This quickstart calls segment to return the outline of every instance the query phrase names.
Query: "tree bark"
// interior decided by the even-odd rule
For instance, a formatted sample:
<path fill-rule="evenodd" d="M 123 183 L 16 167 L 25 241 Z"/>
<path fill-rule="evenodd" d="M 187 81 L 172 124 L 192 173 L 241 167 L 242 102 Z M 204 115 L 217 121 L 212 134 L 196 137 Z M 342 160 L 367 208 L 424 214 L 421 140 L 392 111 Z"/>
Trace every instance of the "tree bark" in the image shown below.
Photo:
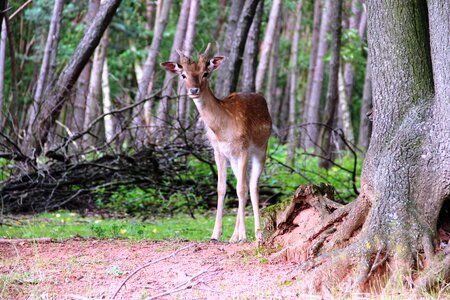
<path fill-rule="evenodd" d="M 153 132 L 152 136 L 158 142 L 164 137 L 169 136 L 168 132 L 169 128 L 169 120 L 168 116 L 170 108 L 169 97 L 172 95 L 175 79 L 172 73 L 165 72 L 164 84 L 162 93 L 163 97 L 159 104 L 155 121 L 154 127 L 152 128 Z M 191 0 L 183 0 L 177 25 L 176 32 L 170 54 L 170 61 L 179 61 L 179 56 L 176 50 L 181 48 L 185 38 L 187 26 L 190 10 Z"/>
<path fill-rule="evenodd" d="M 264 82 L 266 72 L 269 62 L 270 55 L 274 41 L 280 38 L 276 35 L 279 31 L 277 27 L 279 17 L 281 13 L 282 0 L 273 0 L 271 10 L 269 17 L 267 28 L 264 34 L 264 39 L 261 46 L 260 54 L 260 58 L 256 72 L 255 85 L 256 92 L 260 93 L 262 90 Z"/>
<path fill-rule="evenodd" d="M 341 126 L 344 133 L 345 139 L 353 143 L 355 141 L 352 123 L 351 114 L 347 93 L 347 88 L 345 85 L 345 79 L 340 70 L 338 79 L 339 85 L 339 96 L 338 119 L 338 123 L 340 122 L 339 126 Z"/>
<path fill-rule="evenodd" d="M 277 69 L 278 71 L 279 51 L 279 44 L 281 33 L 282 26 L 281 25 L 281 18 L 282 14 L 281 13 L 278 15 L 278 19 L 276 23 L 275 38 L 273 42 L 271 51 L 270 52 L 270 59 L 268 72 L 267 87 L 265 95 L 267 100 L 268 104 L 269 111 L 273 119 L 275 120 L 275 112 L 276 114 L 275 108 L 277 104 L 277 92 L 278 74 Z"/>
<path fill-rule="evenodd" d="M 47 89 L 45 93 L 45 101 L 41 107 L 40 111 L 31 127 L 31 131 L 26 137 L 22 145 L 24 150 L 30 155 L 38 155 L 41 153 L 51 126 L 53 125 L 63 105 L 67 99 L 73 86 L 84 67 L 100 41 L 103 34 L 113 17 L 122 0 L 106 0 L 99 10 L 88 31 L 82 39 L 76 49 L 71 59 L 60 75 L 53 89 Z"/>
<path fill-rule="evenodd" d="M 255 92 L 255 79 L 257 63 L 257 57 L 259 45 L 259 36 L 264 5 L 264 0 L 260 0 L 256 9 L 255 15 L 253 19 L 252 24 L 250 28 L 245 46 L 244 55 L 243 62 L 244 60 L 243 68 L 241 86 L 241 92 Z"/>
<path fill-rule="evenodd" d="M 310 124 L 305 127 L 305 132 L 304 145 L 306 149 L 316 148 L 318 145 L 318 137 L 319 129 L 317 124 L 320 120 L 319 116 L 321 95 L 324 73 L 325 63 L 324 59 L 327 51 L 328 45 L 326 38 L 326 34 L 329 29 L 330 8 L 331 0 L 325 0 L 325 5 L 322 11 L 321 24 L 320 28 L 318 50 L 316 60 L 310 99 L 309 98 L 308 104 L 307 123 Z"/>
<path fill-rule="evenodd" d="M 86 65 L 83 69 L 78 79 L 75 91 L 75 95 L 73 105 L 73 115 L 70 128 L 71 127 L 72 131 L 78 131 L 78 132 L 83 130 L 85 114 L 86 104 L 86 100 L 89 89 L 89 84 L 92 62 L 89 60 Z M 89 0 L 89 7 L 87 13 L 83 22 L 86 27 L 85 33 L 89 27 L 89 22 L 94 18 L 97 13 L 100 6 L 100 0 Z"/>
<path fill-rule="evenodd" d="M 289 80 L 290 82 L 289 97 L 289 101 L 288 130 L 287 162 L 292 165 L 294 164 L 295 154 L 295 149 L 297 145 L 296 138 L 296 118 L 297 115 L 296 106 L 298 90 L 298 56 L 302 15 L 302 11 L 303 1 L 299 0 L 297 4 L 296 13 L 296 18 L 292 40 L 290 60 Z"/>
<path fill-rule="evenodd" d="M 2 23 L 2 25 L 0 31 L 1 32 L 0 39 L 0 127 L 4 127 L 2 125 L 4 120 L 3 109 L 5 96 L 4 93 L 4 82 L 5 74 L 6 52 L 6 44 L 7 34 L 6 23 L 4 19 L 0 17 L 0 23 Z"/>
<path fill-rule="evenodd" d="M 342 0 L 334 0 L 331 6 L 331 31 L 332 35 L 331 46 L 331 57 L 329 65 L 330 67 L 326 104 L 324 114 L 324 124 L 327 126 L 322 128 L 321 141 L 321 157 L 319 160 L 319 166 L 326 168 L 330 168 L 332 164 L 331 163 L 334 158 L 332 156 L 332 146 L 331 139 L 333 138 L 331 129 L 335 128 L 339 98 L 338 88 L 339 76 L 340 54 L 341 41 L 342 24 Z"/>
<path fill-rule="evenodd" d="M 157 58 L 163 37 L 164 32 L 168 22 L 172 0 L 163 1 L 160 15 L 156 21 L 157 22 L 153 39 L 149 50 L 148 55 L 143 67 L 143 71 L 141 80 L 139 84 L 138 92 L 136 96 L 135 102 L 138 102 L 144 99 L 147 95 L 148 89 L 155 69 Z M 136 141 L 138 146 L 146 143 L 146 133 L 143 127 L 144 121 L 142 114 L 141 115 L 143 106 L 138 106 L 135 110 L 136 117 L 134 118 L 135 134 Z"/>
<path fill-rule="evenodd" d="M 43 58 L 39 75 L 35 91 L 33 103 L 31 109 L 29 123 L 28 134 L 31 134 L 33 130 L 32 126 L 34 125 L 36 117 L 39 112 L 41 108 L 42 103 L 41 101 L 44 90 L 47 86 L 48 78 L 48 74 L 52 49 L 58 24 L 60 22 L 63 8 L 64 2 L 63 0 L 55 0 L 54 8 L 49 30 L 45 47 L 44 52 Z"/>
<path fill-rule="evenodd" d="M 109 77 L 108 62 L 105 56 L 104 64 L 102 70 L 102 84 L 103 106 L 103 113 L 106 114 L 111 112 L 112 108 L 110 92 Z M 114 121 L 111 115 L 104 116 L 104 122 L 105 138 L 107 143 L 110 143 L 115 133 L 114 127 Z"/>
<path fill-rule="evenodd" d="M 196 26 L 197 18 L 200 6 L 200 0 L 191 0 L 191 3 L 187 28 L 185 40 L 183 46 L 183 53 L 189 57 L 192 55 L 194 48 L 194 41 L 196 34 Z M 178 88 L 180 97 L 178 105 L 177 114 L 177 119 L 180 125 L 184 128 L 188 126 L 190 110 L 191 106 L 190 100 L 187 96 L 186 90 L 180 81 Z"/>
<path fill-rule="evenodd" d="M 216 93 L 219 98 L 229 95 L 231 92 L 236 91 L 237 83 L 242 62 L 242 57 L 245 46 L 246 38 L 253 20 L 259 0 L 246 0 L 239 18 L 239 22 L 235 32 L 230 33 L 230 40 L 232 37 L 232 42 L 227 63 L 222 66 L 219 70 L 218 82 L 220 82 Z"/>
<path fill-rule="evenodd" d="M 368 56 L 366 66 L 363 95 L 362 104 L 360 112 L 360 122 L 358 142 L 358 146 L 363 149 L 368 149 L 372 132 L 372 123 L 370 115 L 372 112 L 372 88 L 370 66 L 370 56 Z"/>
<path fill-rule="evenodd" d="M 309 63 L 308 76 L 306 90 L 306 96 L 304 105 L 302 113 L 302 123 L 306 123 L 308 116 L 308 110 L 310 100 L 313 81 L 315 71 L 315 67 L 317 58 L 317 51 L 319 40 L 321 19 L 322 9 L 322 0 L 314 0 L 314 13 L 313 26 L 311 46 L 310 58 Z M 305 142 L 307 138 L 303 130 L 300 136 L 301 140 L 301 145 L 305 147 Z"/>

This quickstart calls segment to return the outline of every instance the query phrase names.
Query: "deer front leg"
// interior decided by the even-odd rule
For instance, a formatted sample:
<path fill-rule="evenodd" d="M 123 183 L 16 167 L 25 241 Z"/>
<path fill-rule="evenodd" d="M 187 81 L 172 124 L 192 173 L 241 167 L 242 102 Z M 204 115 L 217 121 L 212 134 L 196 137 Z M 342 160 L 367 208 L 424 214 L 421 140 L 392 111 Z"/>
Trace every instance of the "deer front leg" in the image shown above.
<path fill-rule="evenodd" d="M 226 192 L 226 182 L 227 170 L 226 159 L 219 151 L 214 151 L 215 159 L 217 167 L 218 178 L 217 181 L 217 197 L 218 195 L 216 217 L 214 229 L 211 238 L 212 241 L 219 241 L 222 231 L 222 221 L 224 206 L 224 200 Z"/>
<path fill-rule="evenodd" d="M 235 229 L 233 234 L 229 242 L 246 242 L 245 216 L 245 208 L 248 194 L 247 175 L 248 157 L 246 153 L 244 153 L 235 161 L 231 161 L 232 168 L 237 180 L 237 184 L 236 188 L 239 201 Z"/>

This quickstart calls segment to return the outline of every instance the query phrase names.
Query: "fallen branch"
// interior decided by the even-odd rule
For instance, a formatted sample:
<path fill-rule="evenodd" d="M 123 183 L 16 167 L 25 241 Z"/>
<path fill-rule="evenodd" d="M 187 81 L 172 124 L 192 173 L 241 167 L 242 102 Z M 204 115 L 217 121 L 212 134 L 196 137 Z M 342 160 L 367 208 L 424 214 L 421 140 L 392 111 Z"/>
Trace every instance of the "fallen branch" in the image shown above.
<path fill-rule="evenodd" d="M 196 285 L 199 283 L 193 283 L 194 280 L 205 274 L 209 272 L 215 272 L 219 271 L 219 267 L 213 271 L 208 270 L 213 266 L 211 265 L 206 269 L 194 275 L 186 281 L 179 285 L 169 290 L 155 295 L 145 299 L 147 300 L 151 300 L 155 299 L 175 293 L 191 288 Z"/>
<path fill-rule="evenodd" d="M 170 258 L 174 256 L 180 252 L 189 248 L 195 245 L 196 244 L 191 244 L 177 250 L 171 254 L 153 261 L 151 261 L 142 266 L 138 268 L 129 275 L 121 284 L 117 289 L 112 297 L 113 300 L 118 294 L 121 289 L 130 278 L 143 269 L 151 265 L 155 264 L 159 262 Z"/>

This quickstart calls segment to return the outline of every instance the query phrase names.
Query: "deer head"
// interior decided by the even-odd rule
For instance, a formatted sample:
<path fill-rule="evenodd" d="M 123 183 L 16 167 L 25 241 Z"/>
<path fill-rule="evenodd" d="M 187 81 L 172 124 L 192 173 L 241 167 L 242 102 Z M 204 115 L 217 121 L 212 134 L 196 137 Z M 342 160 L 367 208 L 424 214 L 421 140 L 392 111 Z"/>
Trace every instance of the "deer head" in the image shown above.
<path fill-rule="evenodd" d="M 198 62 L 194 62 L 188 57 L 183 54 L 181 50 L 176 50 L 180 57 L 180 63 L 172 62 L 164 62 L 160 64 L 162 68 L 172 73 L 177 74 L 181 77 L 184 82 L 189 97 L 193 99 L 199 98 L 202 92 L 207 88 L 209 79 L 213 71 L 219 68 L 225 58 L 221 56 L 216 56 L 210 59 L 208 57 L 210 46 L 210 42 L 206 49 L 199 57 Z"/>

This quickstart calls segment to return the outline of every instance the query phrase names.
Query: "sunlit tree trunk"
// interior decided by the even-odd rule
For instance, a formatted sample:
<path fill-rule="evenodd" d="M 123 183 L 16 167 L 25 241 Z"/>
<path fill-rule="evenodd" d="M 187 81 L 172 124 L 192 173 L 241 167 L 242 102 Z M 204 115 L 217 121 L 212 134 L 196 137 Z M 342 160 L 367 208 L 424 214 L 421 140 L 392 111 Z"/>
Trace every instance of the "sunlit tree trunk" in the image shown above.
<path fill-rule="evenodd" d="M 351 114 L 347 93 L 348 89 L 345 85 L 345 81 L 341 71 L 339 73 L 339 108 L 338 110 L 339 116 L 338 116 L 341 122 L 342 129 L 347 140 L 353 143 L 355 141 L 353 129 L 352 125 Z"/>
<path fill-rule="evenodd" d="M 276 113 L 275 108 L 277 104 L 277 95 L 278 73 L 279 49 L 279 44 L 281 33 L 281 19 L 282 13 L 280 13 L 277 18 L 275 34 L 275 38 L 272 44 L 272 48 L 270 52 L 270 59 L 268 71 L 267 86 L 265 95 L 268 103 L 269 111 L 273 119 L 276 119 Z"/>
<path fill-rule="evenodd" d="M 241 92 L 255 92 L 255 76 L 257 64 L 257 59 L 259 47 L 259 36 L 264 5 L 264 0 L 260 0 L 256 10 L 254 18 L 248 34 L 244 52 L 244 61 L 242 73 L 241 88 Z"/>
<path fill-rule="evenodd" d="M 110 91 L 109 78 L 108 62 L 106 56 L 104 62 L 102 73 L 102 84 L 103 106 L 103 113 L 106 114 L 111 112 L 112 108 Z M 112 139 L 115 133 L 114 131 L 114 127 L 115 129 L 113 117 L 110 115 L 106 115 L 104 118 L 104 124 L 105 138 L 107 143 L 111 142 Z"/>
<path fill-rule="evenodd" d="M 262 91 L 267 68 L 268 68 L 269 61 L 272 45 L 276 39 L 280 39 L 277 35 L 277 25 L 281 12 L 282 0 L 273 0 L 272 5 L 269 17 L 266 31 L 264 33 L 264 38 L 261 47 L 260 54 L 260 58 L 257 69 L 256 74 L 255 82 L 255 86 L 257 93 Z"/>

